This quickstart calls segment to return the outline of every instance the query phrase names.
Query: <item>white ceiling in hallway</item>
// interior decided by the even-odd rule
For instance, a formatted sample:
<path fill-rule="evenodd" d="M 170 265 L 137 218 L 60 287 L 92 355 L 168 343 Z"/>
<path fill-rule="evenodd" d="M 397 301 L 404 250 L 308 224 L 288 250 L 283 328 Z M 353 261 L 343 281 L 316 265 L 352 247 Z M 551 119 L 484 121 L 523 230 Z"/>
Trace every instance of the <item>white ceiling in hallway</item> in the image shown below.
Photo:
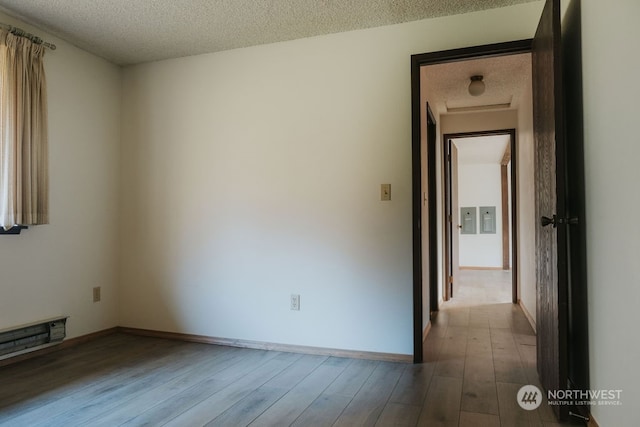
<path fill-rule="evenodd" d="M 0 0 L 0 10 L 36 26 L 77 46 L 120 65 L 131 64 L 225 50 L 313 36 L 408 22 L 428 18 L 458 14 L 530 2 L 535 0 L 268 0 L 91 0 Z"/>
<path fill-rule="evenodd" d="M 494 135 L 488 136 L 457 138 L 452 141 L 458 149 L 458 160 L 459 164 L 500 164 L 506 149 L 510 141 L 509 135 Z"/>
<path fill-rule="evenodd" d="M 531 86 L 531 53 L 526 53 L 430 65 L 421 68 L 421 83 L 423 94 L 425 93 L 435 116 L 460 114 L 451 109 L 462 109 L 469 114 L 489 111 L 516 110 L 520 107 L 527 85 Z M 490 136 L 459 138 L 454 140 L 459 150 L 459 164 L 499 164 L 511 139 L 507 134 Z M 481 96 L 471 96 L 468 91 L 470 76 L 483 75 L 486 88 Z M 493 110 L 484 107 L 507 103 L 509 106 Z"/>
<path fill-rule="evenodd" d="M 457 109 L 482 111 L 484 107 L 505 104 L 510 105 L 500 109 L 517 109 L 526 84 L 530 84 L 531 68 L 531 54 L 521 54 L 446 63 L 422 67 L 422 80 L 425 87 L 435 113 L 443 114 L 452 113 Z M 486 89 L 482 95 L 478 96 L 469 95 L 468 88 L 472 75 L 483 75 Z"/>

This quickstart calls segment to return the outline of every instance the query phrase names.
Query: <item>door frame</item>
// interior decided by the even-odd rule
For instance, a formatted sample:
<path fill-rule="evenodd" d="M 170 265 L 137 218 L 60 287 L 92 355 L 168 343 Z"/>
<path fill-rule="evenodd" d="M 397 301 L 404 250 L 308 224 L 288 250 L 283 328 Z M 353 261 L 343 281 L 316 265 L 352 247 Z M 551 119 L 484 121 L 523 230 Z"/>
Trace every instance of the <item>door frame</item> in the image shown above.
<path fill-rule="evenodd" d="M 436 160 L 437 124 L 428 102 L 426 107 L 427 113 L 427 169 L 436 171 Z M 437 235 L 437 210 L 435 205 L 428 203 L 428 231 L 429 235 Z M 432 313 L 438 312 L 438 288 L 429 286 L 429 293 L 430 297 L 429 301 L 430 305 L 429 309 L 430 319 Z M 429 283 L 436 283 L 438 279 L 438 271 L 437 264 L 431 264 L 435 261 L 430 257 L 430 266 L 434 267 L 429 269 Z M 429 250 L 429 254 L 437 253 L 438 246 L 437 239 L 429 239 L 428 244 Z M 429 195 L 435 195 L 437 191 L 436 186 L 436 181 L 429 179 L 427 193 Z M 421 288 L 422 290 L 422 283 L 420 283 Z M 431 196 L 427 199 L 430 200 Z"/>
<path fill-rule="evenodd" d="M 511 228 L 511 265 L 512 287 L 512 303 L 518 304 L 517 273 L 518 273 L 517 266 L 518 255 L 517 248 L 518 241 L 517 226 L 517 203 L 518 199 L 517 188 L 517 157 L 516 128 L 494 130 L 443 134 L 442 138 L 443 156 L 443 186 L 444 190 L 443 223 L 444 227 L 443 246 L 443 251 L 446 269 L 444 285 L 445 289 L 449 284 L 447 275 L 452 263 L 451 255 L 452 245 L 453 221 L 449 221 L 447 216 L 451 206 L 451 191 L 450 187 L 451 179 L 451 169 L 447 164 L 447 160 L 450 148 L 450 143 L 451 139 L 491 136 L 508 135 L 510 139 L 511 161 L 511 168 L 509 178 L 511 185 L 511 201 L 510 206 L 511 214 L 509 220 Z M 450 211 L 452 217 L 458 213 Z M 443 295 L 445 295 L 444 288 Z"/>
<path fill-rule="evenodd" d="M 421 141 L 422 134 L 421 119 L 421 93 L 420 70 L 421 66 L 443 63 L 531 52 L 532 39 L 521 40 L 418 54 L 411 55 L 411 106 L 412 128 L 412 228 L 413 252 L 413 322 L 414 362 L 419 363 L 423 361 L 423 339 L 422 320 L 423 316 L 422 267 L 422 229 L 421 222 L 423 198 L 423 191 L 428 190 L 422 188 Z M 437 280 L 438 274 L 438 251 L 430 251 L 429 256 L 429 282 L 430 295 L 433 295 L 433 288 L 438 286 Z M 427 175 L 427 188 L 435 188 L 436 178 L 435 168 L 429 168 Z M 428 206 L 429 212 L 437 212 L 437 202 L 435 194 L 428 194 Z M 430 233 L 426 237 L 429 242 L 429 247 L 437 247 L 431 243 L 437 240 L 437 235 Z M 431 145 L 438 141 L 427 141 Z"/>

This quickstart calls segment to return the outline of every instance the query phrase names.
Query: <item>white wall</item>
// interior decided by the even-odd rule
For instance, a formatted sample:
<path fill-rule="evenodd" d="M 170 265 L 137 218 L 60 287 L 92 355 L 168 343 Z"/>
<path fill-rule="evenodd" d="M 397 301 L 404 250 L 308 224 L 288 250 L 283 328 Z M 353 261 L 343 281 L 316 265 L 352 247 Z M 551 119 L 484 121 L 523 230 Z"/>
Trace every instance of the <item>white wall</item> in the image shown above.
<path fill-rule="evenodd" d="M 531 80 L 531 74 L 522 77 L 525 90 L 522 96 L 518 111 L 517 146 L 517 184 L 518 196 L 517 203 L 518 233 L 518 262 L 517 266 L 518 284 L 518 291 L 520 302 L 535 325 L 536 313 L 536 284 L 535 233 L 535 199 L 534 174 L 533 110 Z"/>
<path fill-rule="evenodd" d="M 514 110 L 501 110 L 503 111 L 485 112 L 447 114 L 441 115 L 441 134 L 461 133 L 483 131 L 495 130 L 512 129 L 517 127 L 517 112 Z"/>
<path fill-rule="evenodd" d="M 502 220 L 501 165 L 497 163 L 493 164 L 481 163 L 458 163 L 458 204 L 460 208 L 467 207 L 476 207 L 476 234 L 459 234 L 459 266 L 464 267 L 489 267 L 502 268 Z M 492 234 L 486 234 L 480 233 L 483 212 L 480 211 L 480 207 L 494 207 L 496 216 L 496 232 Z M 457 224 L 462 224 L 459 211 L 454 214 L 459 218 Z"/>
<path fill-rule="evenodd" d="M 119 168 L 119 119 L 121 81 L 119 68 L 1 13 L 0 22 L 16 25 L 56 44 L 59 49 L 45 53 L 45 68 L 48 85 L 50 171 L 50 224 L 30 227 L 19 236 L 0 236 L 0 330 L 58 315 L 69 315 L 68 338 L 81 335 L 118 325 L 116 251 L 119 232 L 117 200 Z M 102 302 L 93 304 L 92 299 L 93 286 L 102 286 Z"/>
<path fill-rule="evenodd" d="M 412 330 L 410 54 L 451 48 L 531 37 L 539 14 L 539 5 L 535 3 L 446 18 L 442 18 L 141 65 L 125 70 L 123 113 L 123 229 L 122 324 L 126 326 L 281 343 L 407 354 L 413 353 Z M 392 202 L 379 202 L 380 183 L 392 183 Z M 301 294 L 301 312 L 289 311 L 289 294 Z"/>
<path fill-rule="evenodd" d="M 640 40 L 640 27 L 636 24 L 640 13 L 640 3 L 635 0 L 619 0 L 614 7 L 604 2 L 582 1 L 583 76 L 587 221 L 587 257 L 590 342 L 590 367 L 591 389 L 622 389 L 623 405 L 614 407 L 598 406 L 591 409 L 600 426 L 638 425 L 640 419 L 637 404 L 640 400 L 640 372 L 636 363 L 640 358 L 640 347 L 636 327 L 640 320 L 638 305 L 640 298 L 640 227 L 629 220 L 629 212 L 640 212 L 640 198 L 638 194 L 640 146 L 638 142 L 638 102 L 640 95 L 637 72 L 640 68 L 640 57 L 630 49 L 631 40 Z"/>

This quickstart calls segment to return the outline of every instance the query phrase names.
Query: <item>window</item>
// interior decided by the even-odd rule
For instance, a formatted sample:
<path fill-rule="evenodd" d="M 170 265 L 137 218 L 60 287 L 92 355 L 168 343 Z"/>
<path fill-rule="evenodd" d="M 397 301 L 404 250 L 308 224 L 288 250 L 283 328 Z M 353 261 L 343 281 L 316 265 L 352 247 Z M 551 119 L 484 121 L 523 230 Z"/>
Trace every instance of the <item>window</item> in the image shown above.
<path fill-rule="evenodd" d="M 18 35 L 4 29 L 0 29 L 0 227 L 7 231 L 16 225 L 32 225 L 48 223 L 48 154 L 46 86 L 43 59 L 45 47 L 39 39 L 33 42 L 30 36 L 14 30 Z"/>

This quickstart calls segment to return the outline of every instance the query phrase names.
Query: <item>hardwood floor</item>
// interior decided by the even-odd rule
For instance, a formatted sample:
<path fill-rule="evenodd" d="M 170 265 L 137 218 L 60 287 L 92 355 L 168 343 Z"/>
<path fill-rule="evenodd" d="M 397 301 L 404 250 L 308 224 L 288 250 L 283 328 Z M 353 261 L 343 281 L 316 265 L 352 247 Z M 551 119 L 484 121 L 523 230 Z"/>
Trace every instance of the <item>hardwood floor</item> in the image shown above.
<path fill-rule="evenodd" d="M 446 303 L 449 307 L 472 306 L 505 303 L 510 303 L 512 300 L 512 270 L 484 270 L 460 269 L 457 282 L 454 286 L 454 298 Z"/>
<path fill-rule="evenodd" d="M 108 336 L 71 348 L 0 368 L 0 426 L 247 426 L 365 426 L 558 426 L 551 410 L 544 405 L 531 412 L 520 409 L 515 400 L 517 390 L 524 384 L 538 384 L 535 366 L 535 336 L 519 308 L 509 303 L 462 307 L 444 307 L 438 316 L 425 343 L 426 363 L 407 364 L 235 348 L 118 334 Z"/>

